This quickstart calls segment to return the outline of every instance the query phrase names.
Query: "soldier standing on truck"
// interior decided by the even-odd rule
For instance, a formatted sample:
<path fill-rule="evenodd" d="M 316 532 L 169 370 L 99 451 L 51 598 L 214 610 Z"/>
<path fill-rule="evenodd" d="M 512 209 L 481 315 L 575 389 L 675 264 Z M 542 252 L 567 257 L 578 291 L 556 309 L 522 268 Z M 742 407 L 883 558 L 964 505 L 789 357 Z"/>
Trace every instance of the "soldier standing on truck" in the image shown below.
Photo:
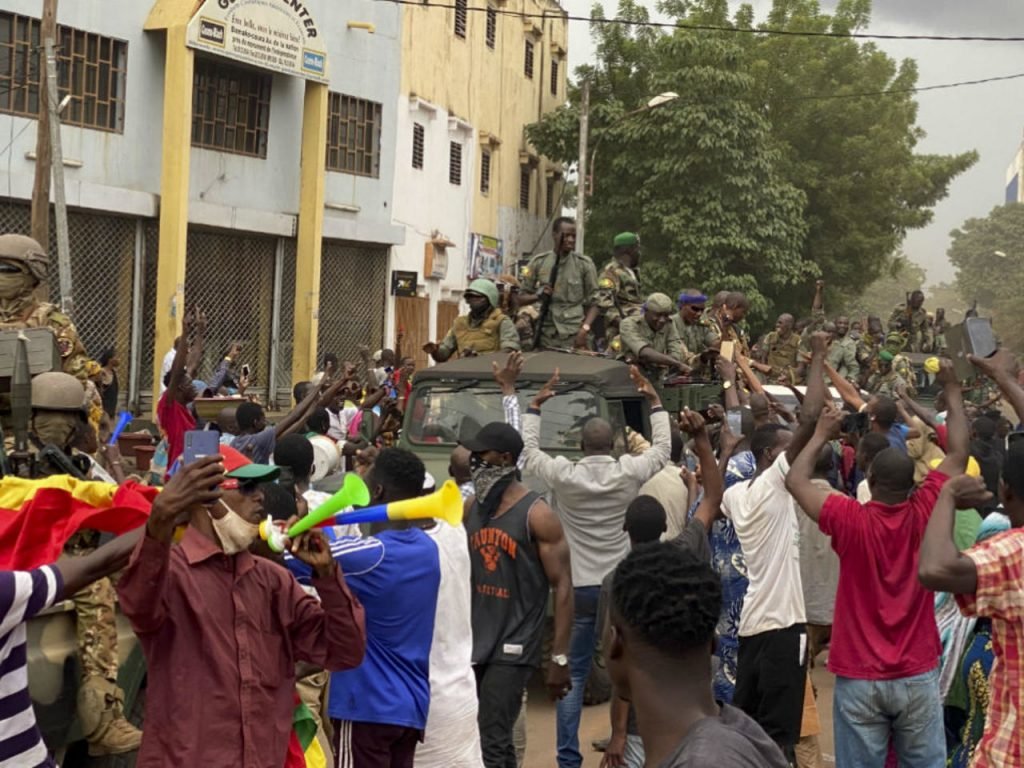
<path fill-rule="evenodd" d="M 576 230 L 574 219 L 560 216 L 552 225 L 554 250 L 533 256 L 522 272 L 522 286 L 519 298 L 520 306 L 538 304 L 538 330 L 535 337 L 534 349 L 562 350 L 573 347 L 585 347 L 591 330 L 585 319 L 585 307 L 589 304 L 597 289 L 597 279 L 595 266 L 589 257 L 575 252 Z"/>
<path fill-rule="evenodd" d="M 89 744 L 89 754 L 94 757 L 126 753 L 139 748 L 142 732 L 130 724 L 123 713 L 124 694 L 118 685 L 118 644 L 115 620 L 115 592 L 110 578 L 104 577 L 93 582 L 72 596 L 76 614 L 76 629 L 82 677 L 78 691 L 78 713 L 84 736 Z M 66 467 L 43 460 L 39 452 L 46 446 L 52 446 L 70 458 L 71 448 L 87 419 L 84 391 L 79 381 L 69 374 L 54 372 L 40 374 L 32 380 L 29 450 L 36 454 L 34 474 L 38 477 L 67 473 Z M 99 542 L 99 533 L 84 530 L 75 534 L 65 545 L 64 551 L 71 556 L 85 556 L 95 551 Z"/>
<path fill-rule="evenodd" d="M 674 310 L 672 299 L 663 293 L 650 294 L 645 303 L 643 315 L 626 318 L 622 324 L 620 338 L 622 346 L 622 356 L 638 365 L 650 381 L 657 382 L 663 380 L 666 370 L 673 369 L 686 374 L 691 370 L 685 362 L 689 355 L 671 320 Z"/>
<path fill-rule="evenodd" d="M 604 323 L 604 337 L 610 347 L 620 332 L 620 322 L 626 318 L 641 315 L 643 301 L 639 277 L 639 264 L 641 256 L 639 236 L 630 232 L 623 232 L 614 238 L 614 258 L 605 265 L 598 276 L 598 288 L 583 324 L 590 327 L 602 316 Z"/>
<path fill-rule="evenodd" d="M 916 290 L 909 295 L 907 302 L 896 307 L 891 314 L 889 321 L 889 331 L 901 331 L 907 335 L 907 352 L 918 352 L 927 351 L 929 342 L 928 315 L 923 307 L 924 295 L 922 291 Z"/>
<path fill-rule="evenodd" d="M 56 305 L 37 301 L 34 291 L 46 278 L 49 261 L 46 253 L 38 242 L 26 236 L 15 234 L 2 234 L 0 238 L 0 330 L 16 330 L 25 328 L 48 327 L 54 332 L 60 352 L 64 371 L 83 381 L 86 377 L 85 369 L 89 359 L 75 327 L 67 316 L 58 311 Z"/>
<path fill-rule="evenodd" d="M 443 363 L 456 353 L 463 356 L 492 353 L 502 351 L 519 351 L 521 347 L 515 323 L 501 311 L 498 287 L 490 280 L 481 278 L 472 281 L 462 296 L 470 307 L 469 314 L 458 317 L 440 344 L 432 342 L 425 344 L 422 349 L 436 362 Z"/>

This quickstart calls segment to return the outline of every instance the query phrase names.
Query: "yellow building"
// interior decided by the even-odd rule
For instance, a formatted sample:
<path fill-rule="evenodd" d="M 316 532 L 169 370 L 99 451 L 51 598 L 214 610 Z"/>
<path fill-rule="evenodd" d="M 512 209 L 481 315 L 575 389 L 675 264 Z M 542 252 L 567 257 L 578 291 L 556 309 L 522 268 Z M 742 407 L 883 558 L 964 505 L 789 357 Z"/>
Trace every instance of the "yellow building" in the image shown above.
<path fill-rule="evenodd" d="M 566 102 L 567 24 L 565 11 L 554 0 L 456 0 L 455 8 L 407 5 L 403 10 L 401 77 L 395 159 L 394 222 L 406 228 L 405 244 L 393 248 L 393 269 L 416 273 L 416 296 L 395 298 L 394 329 L 405 331 L 403 350 L 418 350 L 423 342 L 444 336 L 456 311 L 468 277 L 515 272 L 517 260 L 548 248 L 549 222 L 561 212 L 562 166 L 539 156 L 526 139 L 525 127 Z"/>

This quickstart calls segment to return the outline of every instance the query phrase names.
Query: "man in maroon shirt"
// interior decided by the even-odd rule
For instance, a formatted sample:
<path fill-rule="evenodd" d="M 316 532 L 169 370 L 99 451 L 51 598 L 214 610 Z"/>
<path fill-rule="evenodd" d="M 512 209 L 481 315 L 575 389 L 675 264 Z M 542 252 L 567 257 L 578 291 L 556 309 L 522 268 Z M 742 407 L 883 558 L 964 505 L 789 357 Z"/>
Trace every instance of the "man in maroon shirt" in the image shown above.
<path fill-rule="evenodd" d="M 146 729 L 137 762 L 139 768 L 240 765 L 249 768 L 280 768 L 284 765 L 294 711 L 295 663 L 301 660 L 335 672 L 360 665 L 366 645 L 363 608 L 349 591 L 321 533 L 315 532 L 298 537 L 291 545 L 292 554 L 312 566 L 319 601 L 304 592 L 286 568 L 248 553 L 248 547 L 257 536 L 264 503 L 258 483 L 276 478 L 277 468 L 253 464 L 234 451 L 229 458 L 209 457 L 181 469 L 183 487 L 209 489 L 197 496 L 161 495 L 118 586 L 120 604 L 142 644 L 148 665 Z M 190 522 L 179 545 L 172 545 L 175 527 Z"/>
<path fill-rule="evenodd" d="M 945 765 L 945 742 L 938 672 L 941 649 L 935 620 L 933 594 L 917 582 L 918 551 L 939 493 L 950 476 L 964 473 L 968 456 L 969 434 L 960 385 L 949 362 L 944 361 L 938 375 L 948 406 L 948 454 L 915 491 L 913 462 L 901 449 L 889 447 L 878 454 L 867 471 L 872 500 L 865 505 L 841 494 L 816 487 L 811 481 L 815 459 L 828 440 L 838 435 L 842 414 L 834 409 L 823 410 L 813 437 L 793 463 L 785 484 L 800 506 L 828 537 L 841 562 L 828 667 L 836 676 L 834 703 L 836 768 L 884 765 L 891 737 L 900 765 L 906 768 L 934 768 Z"/>

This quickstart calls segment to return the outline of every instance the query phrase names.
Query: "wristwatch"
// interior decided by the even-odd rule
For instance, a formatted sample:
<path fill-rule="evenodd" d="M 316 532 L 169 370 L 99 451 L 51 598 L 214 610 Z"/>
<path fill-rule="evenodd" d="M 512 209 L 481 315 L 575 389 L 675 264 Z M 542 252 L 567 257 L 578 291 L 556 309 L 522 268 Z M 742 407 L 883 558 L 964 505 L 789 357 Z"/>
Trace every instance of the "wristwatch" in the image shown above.
<path fill-rule="evenodd" d="M 733 382 L 727 380 L 722 383 L 722 386 L 723 390 L 727 390 L 731 388 L 733 386 Z"/>
<path fill-rule="evenodd" d="M 568 657 L 564 654 L 553 654 L 550 659 L 553 664 L 560 667 L 567 667 L 569 662 L 568 661 Z"/>
<path fill-rule="evenodd" d="M 581 326 L 581 330 L 582 330 L 588 333 L 591 331 L 591 325 L 587 323 L 583 323 Z"/>

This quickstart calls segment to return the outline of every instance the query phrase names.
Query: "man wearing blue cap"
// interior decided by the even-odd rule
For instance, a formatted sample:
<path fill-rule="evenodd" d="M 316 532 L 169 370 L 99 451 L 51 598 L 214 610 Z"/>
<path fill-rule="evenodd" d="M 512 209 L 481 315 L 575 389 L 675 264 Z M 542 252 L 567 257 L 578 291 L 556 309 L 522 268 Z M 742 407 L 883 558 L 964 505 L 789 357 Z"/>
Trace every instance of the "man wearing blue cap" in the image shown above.
<path fill-rule="evenodd" d="M 519 299 L 520 306 L 539 303 L 541 328 L 538 349 L 563 349 L 575 346 L 584 346 L 591 329 L 585 318 L 585 307 L 589 305 L 598 287 L 595 267 L 590 257 L 575 252 L 576 232 L 575 222 L 571 218 L 559 217 L 552 225 L 554 250 L 534 256 L 523 270 L 522 284 Z"/>
<path fill-rule="evenodd" d="M 463 297 L 470 308 L 470 312 L 457 318 L 440 345 L 431 341 L 421 348 L 437 362 L 445 362 L 455 353 L 466 356 L 504 351 L 520 351 L 519 335 L 514 322 L 501 311 L 498 290 L 494 282 L 488 279 L 480 278 L 471 282 Z"/>
<path fill-rule="evenodd" d="M 680 293 L 677 302 L 680 311 L 672 317 L 672 324 L 690 355 L 686 362 L 692 366 L 698 365 L 701 354 L 716 345 L 718 338 L 717 331 L 706 317 L 707 296 L 697 289 L 688 289 Z"/>
<path fill-rule="evenodd" d="M 639 279 L 640 241 L 637 234 L 625 231 L 614 238 L 614 258 L 605 265 L 598 276 L 598 289 L 588 312 L 584 325 L 591 326 L 599 316 L 603 316 L 605 327 L 605 337 L 610 343 L 618 334 L 621 321 L 628 317 L 641 315 L 643 300 Z"/>

